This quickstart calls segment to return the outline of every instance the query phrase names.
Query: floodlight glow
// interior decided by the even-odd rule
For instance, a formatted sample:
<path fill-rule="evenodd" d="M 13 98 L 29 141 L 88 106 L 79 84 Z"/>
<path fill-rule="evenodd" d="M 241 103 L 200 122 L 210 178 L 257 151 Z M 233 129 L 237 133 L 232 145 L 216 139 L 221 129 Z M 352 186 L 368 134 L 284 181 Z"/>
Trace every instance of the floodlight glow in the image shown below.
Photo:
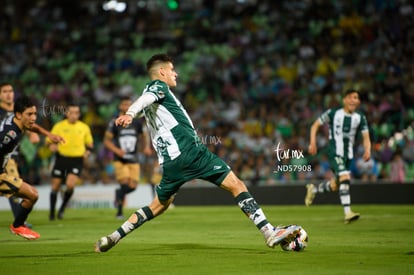
<path fill-rule="evenodd" d="M 110 11 L 112 10 L 120 13 L 125 11 L 127 6 L 125 2 L 119 2 L 115 0 L 111 0 L 102 4 L 102 9 L 106 11 Z"/>

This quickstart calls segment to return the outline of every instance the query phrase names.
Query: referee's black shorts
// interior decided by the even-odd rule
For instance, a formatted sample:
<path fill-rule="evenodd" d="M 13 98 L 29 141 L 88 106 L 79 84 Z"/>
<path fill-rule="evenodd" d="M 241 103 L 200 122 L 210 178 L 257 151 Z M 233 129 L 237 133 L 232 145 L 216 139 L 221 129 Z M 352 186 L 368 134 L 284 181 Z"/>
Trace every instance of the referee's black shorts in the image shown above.
<path fill-rule="evenodd" d="M 79 176 L 80 176 L 83 168 L 83 157 L 66 157 L 56 153 L 56 157 L 53 169 L 51 175 L 56 178 L 64 178 L 69 174 L 73 174 Z"/>

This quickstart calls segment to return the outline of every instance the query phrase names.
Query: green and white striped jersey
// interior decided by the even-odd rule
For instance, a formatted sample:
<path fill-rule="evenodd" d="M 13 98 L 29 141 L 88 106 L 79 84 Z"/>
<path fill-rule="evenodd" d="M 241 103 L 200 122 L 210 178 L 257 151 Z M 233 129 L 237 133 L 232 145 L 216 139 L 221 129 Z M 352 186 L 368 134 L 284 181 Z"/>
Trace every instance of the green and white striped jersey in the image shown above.
<path fill-rule="evenodd" d="M 336 155 L 350 159 L 354 158 L 353 157 L 353 148 L 355 140 L 356 135 L 358 131 L 363 132 L 368 131 L 368 124 L 365 115 L 360 112 L 355 112 L 351 114 L 345 112 L 342 107 L 337 107 L 339 108 L 329 109 L 322 114 L 319 118 L 319 122 L 322 124 L 328 123 L 329 127 L 329 141 L 330 148 Z"/>
<path fill-rule="evenodd" d="M 155 102 L 143 109 L 146 120 L 153 145 L 158 155 L 160 165 L 166 161 L 175 159 L 187 148 L 195 146 L 199 141 L 196 131 L 188 114 L 182 105 L 169 88 L 165 82 L 158 80 L 149 82 L 143 92 L 143 94 L 150 94 L 155 97 Z"/>

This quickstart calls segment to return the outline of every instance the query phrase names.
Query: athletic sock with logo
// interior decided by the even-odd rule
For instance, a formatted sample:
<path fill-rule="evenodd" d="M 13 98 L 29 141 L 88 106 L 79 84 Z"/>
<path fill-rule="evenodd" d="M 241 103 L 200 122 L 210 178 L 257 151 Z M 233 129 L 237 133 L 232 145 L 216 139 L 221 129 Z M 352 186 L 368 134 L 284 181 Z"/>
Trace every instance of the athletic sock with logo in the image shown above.
<path fill-rule="evenodd" d="M 136 211 L 135 213 L 137 217 L 137 221 L 136 223 L 132 223 L 128 221 L 124 222 L 120 227 L 109 236 L 115 243 L 119 242 L 119 240 L 123 238 L 128 234 L 136 229 L 146 222 L 150 220 L 154 217 L 152 212 L 150 208 L 146 206 Z"/>
<path fill-rule="evenodd" d="M 339 187 L 339 194 L 341 203 L 344 209 L 344 213 L 345 215 L 351 212 L 351 208 L 350 206 L 351 202 L 350 193 L 350 181 L 348 180 L 343 180 L 345 181 L 341 181 Z"/>
<path fill-rule="evenodd" d="M 325 181 L 327 182 L 323 182 L 318 185 L 317 190 L 315 193 L 321 193 L 330 192 L 332 191 L 330 185 L 331 187 L 331 182 L 329 181 Z"/>
<path fill-rule="evenodd" d="M 253 197 L 251 195 L 249 192 L 241 192 L 235 199 L 235 200 L 241 209 L 264 235 L 267 236 L 272 232 L 274 227 L 268 222 L 264 213 Z"/>

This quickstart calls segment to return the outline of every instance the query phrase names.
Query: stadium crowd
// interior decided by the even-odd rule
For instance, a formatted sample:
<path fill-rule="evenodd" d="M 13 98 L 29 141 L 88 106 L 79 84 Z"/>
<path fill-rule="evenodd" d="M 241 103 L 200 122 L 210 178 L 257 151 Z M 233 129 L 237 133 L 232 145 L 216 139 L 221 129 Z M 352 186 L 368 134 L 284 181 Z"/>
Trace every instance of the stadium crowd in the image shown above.
<path fill-rule="evenodd" d="M 342 0 L 334 1 L 259 1 L 254 0 L 178 1 L 178 9 L 169 9 L 163 1 L 129 1 L 126 12 L 104 11 L 98 1 L 16 1 L 6 0 L 0 11 L 0 81 L 13 83 L 17 95 L 22 93 L 34 97 L 38 101 L 39 123 L 48 129 L 62 117 L 67 101 L 77 99 L 83 110 L 82 120 L 91 126 L 97 147 L 88 161 L 84 176 L 85 182 L 110 181 L 113 177 L 112 156 L 102 145 L 103 134 L 110 119 L 116 111 L 117 99 L 120 95 L 138 96 L 147 80 L 144 62 L 150 54 L 165 51 L 174 56 L 179 76 L 179 84 L 175 91 L 190 112 L 198 131 L 201 141 L 230 164 L 237 174 L 249 184 L 264 185 L 300 180 L 328 179 L 331 175 L 328 162 L 323 150 L 315 157 L 308 156 L 306 152 L 310 125 L 323 110 L 340 104 L 341 92 L 348 88 L 357 88 L 361 94 L 361 109 L 366 114 L 370 127 L 373 146 L 373 159 L 369 162 L 362 162 L 356 157 L 353 172 L 356 178 L 373 182 L 382 179 L 404 182 L 414 179 L 414 74 L 413 55 L 414 28 L 413 3 L 402 0 L 351 1 Z M 23 140 L 21 148 L 23 156 L 22 175 L 36 178 L 38 183 L 47 182 L 52 154 L 46 147 L 33 145 Z M 146 180 L 151 181 L 151 173 L 155 157 L 144 159 Z M 296 157 L 282 159 L 279 164 L 276 152 L 277 147 L 282 152 L 297 152 Z M 296 171 L 277 171 L 282 163 L 302 167 Z M 327 141 L 327 132 L 321 131 L 318 141 L 321 149 Z M 356 148 L 356 156 L 360 155 L 361 148 Z"/>

